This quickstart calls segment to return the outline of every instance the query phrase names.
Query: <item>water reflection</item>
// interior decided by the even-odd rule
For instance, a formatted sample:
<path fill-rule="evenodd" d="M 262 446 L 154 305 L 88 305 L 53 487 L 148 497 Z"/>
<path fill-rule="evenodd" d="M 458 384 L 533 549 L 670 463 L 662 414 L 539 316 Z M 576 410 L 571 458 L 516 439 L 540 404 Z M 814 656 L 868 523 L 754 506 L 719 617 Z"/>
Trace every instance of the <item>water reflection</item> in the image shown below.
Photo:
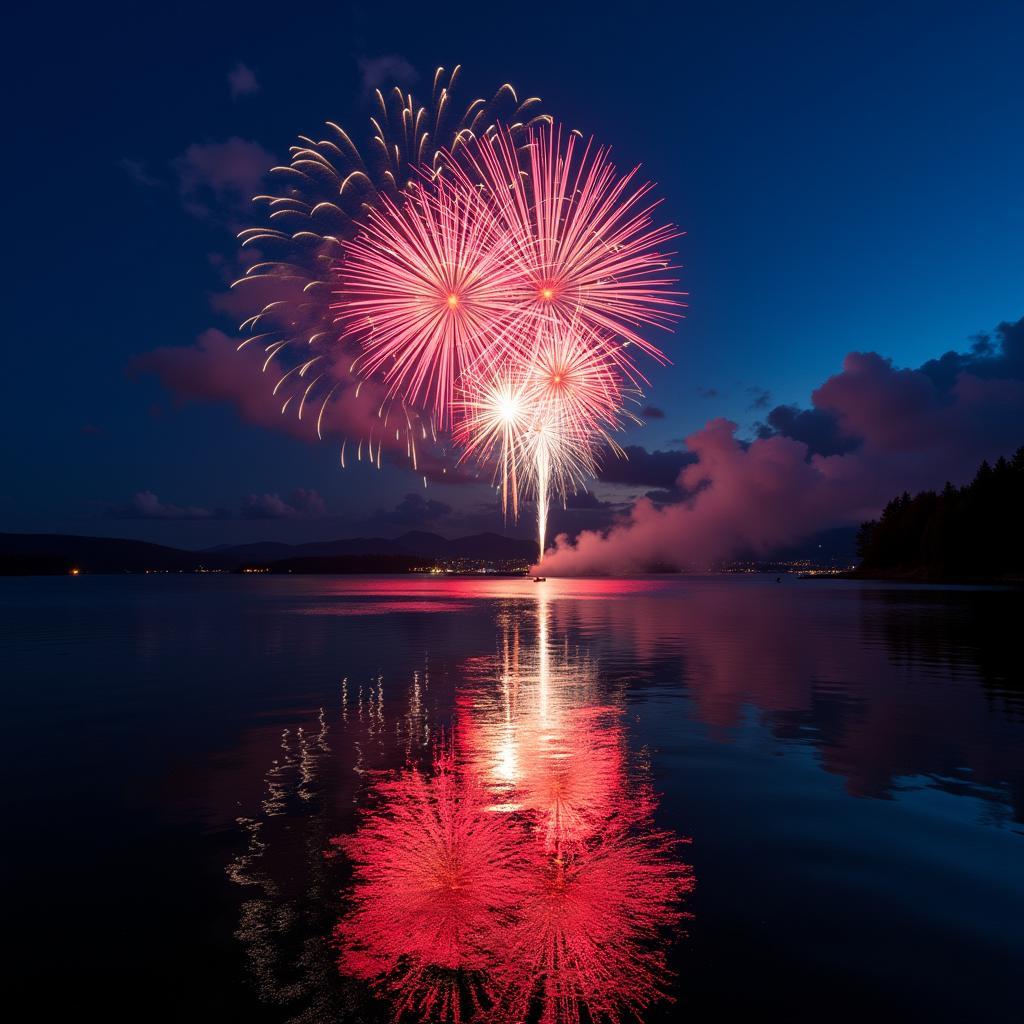
<path fill-rule="evenodd" d="M 429 671 L 414 669 L 406 685 L 406 707 L 391 720 L 385 709 L 384 677 L 376 674 L 357 683 L 344 676 L 339 682 L 333 728 L 339 731 L 339 742 L 332 749 L 330 713 L 320 707 L 314 719 L 253 737 L 259 750 L 270 744 L 254 815 L 236 817 L 236 824 L 245 838 L 244 848 L 227 864 L 226 875 L 244 893 L 235 935 L 244 953 L 250 978 L 262 1003 L 282 1009 L 281 1019 L 296 1023 L 349 1019 L 360 1002 L 359 994 L 338 985 L 334 951 L 327 939 L 336 914 L 336 888 L 325 853 L 331 848 L 330 826 L 338 799 L 361 800 L 372 767 L 398 748 L 410 763 L 431 749 L 432 729 L 423 694 L 429 689 Z"/>
<path fill-rule="evenodd" d="M 493 615 L 532 618 L 536 602 L 546 602 L 546 627 L 555 644 L 575 643 L 600 662 L 602 676 L 639 688 L 650 684 L 680 686 L 693 701 L 693 713 L 718 740 L 729 741 L 754 709 L 780 743 L 809 745 L 818 752 L 822 767 L 845 778 L 850 794 L 887 799 L 910 779 L 952 793 L 966 792 L 1011 808 L 1014 820 L 1024 822 L 1024 677 L 1016 633 L 1024 608 L 1024 594 L 1003 591 L 894 587 L 791 580 L 781 585 L 758 579 L 675 580 L 662 577 L 630 580 L 549 580 L 542 588 L 509 580 L 371 580 L 339 585 L 337 594 L 323 595 L 309 610 L 332 615 L 360 614 L 363 603 L 402 617 L 432 601 L 452 604 L 459 612 L 429 618 L 440 627 L 448 619 L 462 628 L 450 642 L 468 652 L 481 646 L 481 636 L 471 628 L 473 610 L 488 609 L 480 630 L 489 648 Z"/>
<path fill-rule="evenodd" d="M 341 972 L 371 982 L 393 1001 L 395 1016 L 414 1019 L 569 1022 L 582 1020 L 616 1022 L 637 1016 L 652 1001 L 668 995 L 671 979 L 664 954 L 668 933 L 683 917 L 681 898 L 692 888 L 692 873 L 679 858 L 680 839 L 653 826 L 656 800 L 643 762 L 630 758 L 622 724 L 622 706 L 602 701 L 596 666 L 562 637 L 552 640 L 550 603 L 539 594 L 532 618 L 520 608 L 507 609 L 499 616 L 499 656 L 471 659 L 456 694 L 453 726 L 426 768 L 413 764 L 377 783 L 356 834 L 333 840 L 355 867 L 350 908 L 335 930 Z"/>
<path fill-rule="evenodd" d="M 763 984 L 775 984 L 774 964 L 812 984 L 823 964 L 855 986 L 871 974 L 902 992 L 942 956 L 983 973 L 992 956 L 977 938 L 982 921 L 993 946 L 1005 946 L 1013 926 L 991 927 L 997 905 L 1020 907 L 1020 885 L 1004 867 L 1003 841 L 1018 842 L 1024 758 L 1020 681 L 1011 637 L 1022 605 L 1014 595 L 731 580 L 683 581 L 410 581 L 394 579 L 320 582 L 276 610 L 270 643 L 307 654 L 307 670 L 347 672 L 311 689 L 317 701 L 283 706 L 278 727 L 254 726 L 231 756 L 238 769 L 214 774 L 223 807 L 245 806 L 237 823 L 247 844 L 227 870 L 244 894 L 238 933 L 261 999 L 279 1020 L 608 1021 L 668 1019 L 662 996 L 714 1008 L 734 951 Z M 700 890 L 694 893 L 678 837 L 655 828 L 654 815 L 698 836 Z M 933 1004 L 966 1005 L 952 972 Z M 692 940 L 673 945 L 689 908 L 698 910 Z M 913 947 L 921 952 L 896 972 L 897 951 Z M 662 806 L 652 790 L 650 758 L 658 766 Z M 762 958 L 769 921 L 775 960 Z M 887 939 L 873 934 L 884 907 Z M 259 764 L 259 795 L 246 767 Z M 881 837 L 869 853 L 863 837 Z"/>
<path fill-rule="evenodd" d="M 496 903 L 519 962 L 496 966 L 481 918 L 483 968 L 462 982 L 514 1019 L 534 977 L 533 1016 L 626 1015 L 619 984 L 649 1024 L 671 1019 L 673 1005 L 641 1006 L 665 950 L 644 929 L 666 921 L 666 890 L 665 862 L 693 861 L 699 884 L 685 899 L 687 938 L 667 948 L 673 994 L 693 1022 L 726 1018 L 970 1021 L 1019 1018 L 1024 941 L 1024 710 L 1019 633 L 1023 594 L 753 578 L 573 581 L 151 576 L 0 581 L 0 628 L 6 688 L 5 905 L 11 978 L 54 1018 L 94 1002 L 119 1020 L 243 1019 L 251 1023 L 383 1022 L 402 1006 L 403 988 L 380 985 L 339 973 L 334 928 L 352 919 L 353 862 L 330 838 L 355 835 L 390 799 L 376 787 L 418 771 L 428 808 L 447 784 L 476 816 L 518 837 L 508 868 L 522 880 L 514 906 Z M 693 847 L 664 850 L 644 820 L 652 777 L 658 791 L 657 823 L 695 836 Z M 599 943 L 613 952 L 588 968 L 585 953 Z M 426 965 L 426 982 L 460 972 Z M 612 914 L 586 900 L 599 889 Z M 416 966 L 400 952 L 396 976 Z"/>
<path fill-rule="evenodd" d="M 693 702 L 693 713 L 719 741 L 729 742 L 744 726 L 752 709 L 780 744 L 808 746 L 816 751 L 823 769 L 843 777 L 851 795 L 886 799 L 908 784 L 970 794 L 1010 808 L 1015 821 L 1024 821 L 1024 682 L 1016 633 L 1024 607 L 1024 595 L 992 591 L 861 587 L 847 590 L 815 581 L 780 585 L 712 580 L 685 587 L 653 580 L 632 587 L 626 599 L 581 600 L 568 596 L 555 602 L 554 629 L 591 645 L 607 672 L 630 674 L 635 689 L 647 683 L 680 685 Z"/>

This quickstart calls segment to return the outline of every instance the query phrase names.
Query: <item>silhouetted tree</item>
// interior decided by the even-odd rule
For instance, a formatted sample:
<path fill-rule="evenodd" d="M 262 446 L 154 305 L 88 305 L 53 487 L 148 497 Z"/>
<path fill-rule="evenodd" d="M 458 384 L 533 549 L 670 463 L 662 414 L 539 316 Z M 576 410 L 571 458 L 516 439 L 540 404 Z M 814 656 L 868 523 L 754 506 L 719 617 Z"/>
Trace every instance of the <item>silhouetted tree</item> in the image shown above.
<path fill-rule="evenodd" d="M 925 491 L 913 496 L 906 492 L 888 503 L 879 519 L 862 524 L 856 536 L 862 571 L 882 571 L 940 579 L 1024 578 L 1024 446 L 1010 460 L 1000 457 L 993 466 L 984 460 L 971 483 L 959 489 L 948 482 L 941 492 Z"/>

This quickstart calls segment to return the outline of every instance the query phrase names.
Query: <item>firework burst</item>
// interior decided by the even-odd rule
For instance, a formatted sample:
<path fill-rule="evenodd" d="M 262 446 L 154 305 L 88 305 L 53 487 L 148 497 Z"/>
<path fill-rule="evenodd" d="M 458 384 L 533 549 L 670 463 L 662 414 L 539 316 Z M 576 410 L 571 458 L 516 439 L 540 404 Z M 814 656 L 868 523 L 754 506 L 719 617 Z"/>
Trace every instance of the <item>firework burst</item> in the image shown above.
<path fill-rule="evenodd" d="M 678 235 L 673 225 L 655 225 L 653 215 L 658 203 L 650 198 L 652 184 L 636 182 L 638 167 L 619 176 L 606 148 L 581 143 L 577 133 L 547 124 L 529 128 L 525 141 L 503 129 L 445 156 L 446 169 L 468 189 L 477 188 L 486 196 L 509 234 L 520 279 L 518 297 L 522 316 L 539 325 L 556 323 L 583 335 L 605 335 L 620 340 L 619 364 L 628 377 L 642 380 L 625 348 L 632 345 L 660 362 L 666 359 L 661 351 L 637 332 L 644 325 L 667 328 L 679 318 L 682 305 L 664 246 Z"/>
<path fill-rule="evenodd" d="M 259 345 L 265 354 L 264 371 L 277 373 L 274 393 L 285 411 L 316 414 L 317 433 L 322 437 L 333 396 L 357 398 L 351 353 L 346 360 L 337 349 L 342 332 L 332 310 L 337 269 L 346 241 L 353 239 L 365 224 L 369 213 L 388 203 L 400 205 L 408 188 L 425 169 L 438 167 L 443 153 L 458 153 L 463 146 L 497 131 L 498 123 L 511 124 L 514 137 L 547 119 L 536 96 L 520 99 L 512 85 L 504 83 L 491 98 L 458 101 L 460 66 L 449 73 L 439 67 L 434 74 L 430 101 L 424 104 L 400 88 L 374 92 L 375 106 L 365 144 L 334 121 L 326 123 L 322 138 L 299 136 L 287 164 L 270 169 L 271 191 L 253 198 L 262 222 L 239 233 L 243 252 L 250 259 L 244 276 L 233 284 L 253 313 L 241 324 L 242 346 Z M 433 435 L 433 426 L 411 402 L 392 403 L 385 392 L 377 403 L 378 426 L 352 447 L 379 464 L 382 443 L 402 445 L 415 464 L 415 443 Z"/>
<path fill-rule="evenodd" d="M 637 420 L 624 405 L 638 393 L 624 385 L 610 342 L 597 337 L 586 338 L 574 330 L 550 323 L 537 329 L 534 337 L 524 343 L 522 335 L 497 367 L 486 364 L 463 375 L 454 407 L 454 439 L 462 452 L 461 459 L 494 465 L 494 482 L 500 485 L 504 513 L 518 517 L 520 498 L 534 498 L 538 512 L 539 557 L 543 557 L 547 509 L 552 496 L 563 501 L 586 486 L 587 480 L 597 474 L 602 450 L 622 453 L 612 434 L 621 429 L 624 419 Z"/>
<path fill-rule="evenodd" d="M 383 444 L 402 446 L 416 466 L 417 442 L 437 441 L 436 429 L 450 430 L 463 459 L 492 462 L 505 513 L 518 516 L 522 500 L 532 498 L 537 510 L 539 560 L 544 556 L 549 505 L 587 486 L 604 451 L 623 454 L 611 436 L 633 417 L 626 406 L 646 382 L 634 358 L 637 352 L 664 363 L 665 355 L 639 332 L 672 326 L 683 309 L 665 246 L 678 234 L 673 226 L 656 223 L 650 184 L 614 168 L 608 151 L 536 113 L 536 97 L 520 102 L 511 86 L 503 86 L 490 103 L 475 99 L 460 116 L 453 112 L 457 69 L 447 81 L 439 70 L 430 106 L 419 106 L 403 91 L 379 92 L 368 158 L 341 127 L 329 122 L 327 139 L 300 138 L 289 165 L 272 170 L 279 191 L 256 198 L 268 208 L 267 224 L 242 231 L 242 243 L 260 254 L 237 285 L 260 297 L 259 310 L 243 323 L 244 344 L 261 344 L 267 366 L 285 362 L 274 390 L 285 409 L 319 405 L 316 422 L 319 435 L 333 395 L 358 397 L 364 383 L 377 403 L 378 428 L 359 440 L 355 455 L 380 465 Z"/>
<path fill-rule="evenodd" d="M 414 182 L 400 206 L 386 198 L 369 212 L 367 228 L 344 245 L 345 256 L 339 267 L 336 303 L 332 306 L 343 335 L 358 341 L 361 353 L 355 361 L 361 375 L 382 377 L 390 397 L 400 396 L 409 404 L 431 408 L 440 427 L 448 426 L 455 384 L 470 366 L 486 373 L 496 348 L 493 341 L 517 314 L 508 294 L 518 281 L 509 254 L 508 240 L 478 194 L 439 179 L 431 189 Z"/>
<path fill-rule="evenodd" d="M 524 141 L 501 129 L 444 157 L 444 171 L 463 192 L 480 196 L 503 234 L 504 279 L 500 290 L 507 305 L 502 317 L 495 320 L 495 345 L 504 344 L 514 371 L 503 365 L 500 379 L 469 382 L 481 397 L 481 412 L 472 412 L 462 434 L 464 452 L 497 453 L 503 506 L 518 511 L 518 492 L 509 500 L 510 487 L 535 498 L 539 561 L 546 545 L 548 509 L 552 498 L 565 499 L 596 475 L 601 451 L 623 454 L 611 436 L 630 416 L 624 403 L 645 383 L 631 349 L 664 362 L 664 354 L 638 332 L 645 326 L 668 328 L 680 315 L 682 306 L 664 247 L 677 233 L 672 225 L 655 225 L 650 183 L 637 183 L 637 169 L 619 176 L 605 149 L 577 140 L 577 134 L 549 124 L 529 128 Z M 479 425 L 481 443 L 471 438 Z"/>
<path fill-rule="evenodd" d="M 454 440 L 462 451 L 461 460 L 474 459 L 482 464 L 494 463 L 494 482 L 499 483 L 503 510 L 507 518 L 510 508 L 514 519 L 519 516 L 519 478 L 527 469 L 522 465 L 525 452 L 524 441 L 531 409 L 531 394 L 528 388 L 529 378 L 522 368 L 522 361 L 507 359 L 486 373 L 475 367 L 462 376 L 454 407 Z"/>

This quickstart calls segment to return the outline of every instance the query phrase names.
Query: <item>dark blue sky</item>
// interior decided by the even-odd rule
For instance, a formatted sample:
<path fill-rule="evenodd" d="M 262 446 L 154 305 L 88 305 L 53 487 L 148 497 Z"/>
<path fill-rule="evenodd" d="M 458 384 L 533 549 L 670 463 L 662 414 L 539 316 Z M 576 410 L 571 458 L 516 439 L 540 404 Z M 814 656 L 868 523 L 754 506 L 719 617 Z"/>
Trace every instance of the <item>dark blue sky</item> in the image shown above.
<path fill-rule="evenodd" d="M 653 373 L 649 400 L 667 413 L 628 439 L 649 449 L 668 448 L 715 416 L 727 415 L 748 433 L 773 405 L 800 404 L 856 350 L 874 350 L 911 368 L 1024 311 L 1024 104 L 1020 72 L 1021 4 L 527 5 L 247 3 L 79 7 L 12 25 L 7 63 L 7 214 L 14 286 L 8 301 L 0 528 L 132 535 L 197 546 L 233 539 L 321 537 L 377 529 L 397 533 L 416 520 L 391 511 L 419 479 L 403 471 L 339 473 L 334 446 L 311 446 L 244 423 L 229 406 L 177 403 L 154 377 L 128 374 L 132 357 L 160 346 L 189 345 L 208 327 L 232 328 L 208 304 L 222 283 L 210 257 L 233 252 L 224 217 L 193 215 L 182 204 L 175 162 L 190 146 L 239 136 L 283 158 L 296 133 L 314 133 L 324 119 L 362 123 L 360 60 L 400 54 L 428 82 L 435 65 L 464 64 L 466 94 L 490 93 L 504 80 L 543 98 L 548 112 L 612 145 L 622 165 L 642 161 L 686 236 L 681 246 L 691 312 L 666 347 L 675 365 Z M 243 520 L 236 512 L 248 495 L 289 494 L 299 487 L 324 496 L 328 517 Z M 227 518 L 112 518 L 109 512 L 149 490 L 164 507 L 229 509 Z M 233 99 L 227 76 L 241 62 L 254 72 L 259 91 Z M 426 497 L 462 509 L 469 488 L 432 487 Z M 460 523 L 426 516 L 423 523 L 457 534 Z"/>

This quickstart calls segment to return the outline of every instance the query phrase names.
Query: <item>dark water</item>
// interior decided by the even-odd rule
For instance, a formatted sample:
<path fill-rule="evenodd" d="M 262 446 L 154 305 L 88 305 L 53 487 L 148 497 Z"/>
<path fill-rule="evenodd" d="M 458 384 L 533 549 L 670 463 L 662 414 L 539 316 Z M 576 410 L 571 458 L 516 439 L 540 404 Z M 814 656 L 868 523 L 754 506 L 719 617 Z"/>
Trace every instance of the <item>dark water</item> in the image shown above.
<path fill-rule="evenodd" d="M 718 1019 L 738 1011 L 771 1020 L 1004 1020 L 1018 1015 L 1024 952 L 1024 601 L 1015 593 L 764 579 L 566 581 L 159 577 L 0 580 L 7 784 L 3 787 L 6 959 L 14 987 L 30 993 L 34 1019 L 99 1010 L 107 1020 L 387 1021 L 403 1003 L 411 1020 L 472 1010 L 488 1020 Z"/>

